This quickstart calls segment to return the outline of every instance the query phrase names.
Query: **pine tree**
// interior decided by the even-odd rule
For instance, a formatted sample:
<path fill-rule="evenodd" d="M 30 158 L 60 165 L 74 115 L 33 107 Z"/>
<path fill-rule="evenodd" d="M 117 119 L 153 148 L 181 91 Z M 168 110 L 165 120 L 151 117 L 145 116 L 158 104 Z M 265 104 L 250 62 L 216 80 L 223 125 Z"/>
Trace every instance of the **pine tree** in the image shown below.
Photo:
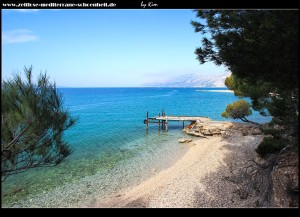
<path fill-rule="evenodd" d="M 36 84 L 32 80 L 32 67 L 26 68 L 24 68 L 25 76 L 24 82 L 20 75 L 15 74 L 11 80 L 3 81 L 1 89 L 1 113 L 2 117 L 1 126 L 1 176 L 3 181 L 9 175 L 23 171 L 35 167 L 56 165 L 63 161 L 71 152 L 69 145 L 63 140 L 63 132 L 75 124 L 78 118 L 72 117 L 68 111 L 63 108 L 63 96 L 57 92 L 55 83 L 53 84 L 49 81 L 49 77 L 44 73 L 39 75 Z"/>

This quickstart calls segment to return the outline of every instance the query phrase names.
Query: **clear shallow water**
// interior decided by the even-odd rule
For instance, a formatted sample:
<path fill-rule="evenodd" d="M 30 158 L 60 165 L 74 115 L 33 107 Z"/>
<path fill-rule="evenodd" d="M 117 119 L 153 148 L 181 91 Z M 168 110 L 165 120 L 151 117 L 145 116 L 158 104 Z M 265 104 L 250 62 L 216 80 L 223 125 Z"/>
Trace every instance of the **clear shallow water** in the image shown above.
<path fill-rule="evenodd" d="M 11 206 L 15 203 L 18 204 L 22 200 L 26 201 L 26 197 L 33 199 L 37 195 L 47 197 L 47 193 L 60 186 L 74 185 L 78 187 L 75 195 L 71 192 L 65 192 L 64 203 L 69 205 L 76 197 L 78 201 L 87 197 L 87 188 L 97 196 L 102 196 L 132 185 L 141 181 L 169 166 L 185 153 L 187 149 L 186 145 L 178 144 L 178 139 L 189 137 L 181 132 L 182 122 L 169 122 L 169 131 L 158 130 L 157 124 L 150 124 L 148 132 L 143 122 L 148 111 L 150 116 L 156 116 L 163 108 L 167 115 L 206 116 L 214 120 L 225 120 L 220 115 L 225 109 L 227 105 L 237 100 L 233 93 L 219 90 L 223 89 L 179 88 L 62 88 L 58 90 L 63 93 L 65 100 L 64 105 L 74 115 L 80 115 L 79 123 L 65 133 L 65 138 L 71 145 L 73 152 L 63 163 L 55 167 L 34 169 L 10 177 L 2 184 L 3 206 Z M 259 122 L 268 122 L 270 118 L 261 117 L 257 112 L 248 119 Z M 38 199 L 42 202 L 37 206 L 44 206 L 45 201 Z M 57 197 L 57 204 L 62 204 Z M 13 195 L 12 191 L 19 191 Z M 81 184 L 87 182 L 85 186 Z"/>

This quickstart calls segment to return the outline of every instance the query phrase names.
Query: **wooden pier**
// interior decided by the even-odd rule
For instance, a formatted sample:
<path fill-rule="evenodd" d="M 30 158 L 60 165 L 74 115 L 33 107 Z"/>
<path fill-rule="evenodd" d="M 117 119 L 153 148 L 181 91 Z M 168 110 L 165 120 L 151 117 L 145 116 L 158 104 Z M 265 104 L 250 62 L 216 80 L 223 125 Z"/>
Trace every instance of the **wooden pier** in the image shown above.
<path fill-rule="evenodd" d="M 211 121 L 212 120 L 207 117 L 195 116 L 171 116 L 173 115 L 167 116 L 162 110 L 162 117 L 159 112 L 158 116 L 153 117 L 149 117 L 148 114 L 148 110 L 146 114 L 146 119 L 144 120 L 144 124 L 146 124 L 146 128 L 148 129 L 148 124 L 158 124 L 160 130 L 160 126 L 161 124 L 163 129 L 164 127 L 167 132 L 168 128 L 168 122 L 171 121 L 182 121 L 183 123 L 183 128 L 184 126 L 184 122 L 186 121 L 190 121 L 191 123 L 196 122 L 202 122 L 202 123 Z"/>

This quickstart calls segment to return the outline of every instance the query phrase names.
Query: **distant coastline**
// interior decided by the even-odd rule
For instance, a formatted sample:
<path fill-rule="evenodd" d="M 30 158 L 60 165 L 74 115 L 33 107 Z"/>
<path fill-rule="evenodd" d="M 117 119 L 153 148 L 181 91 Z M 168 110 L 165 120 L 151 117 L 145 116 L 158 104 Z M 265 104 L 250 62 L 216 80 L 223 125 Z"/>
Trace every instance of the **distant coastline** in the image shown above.
<path fill-rule="evenodd" d="M 223 92 L 234 93 L 234 91 L 230 90 L 197 90 L 195 91 L 202 92 Z"/>
<path fill-rule="evenodd" d="M 172 78 L 166 79 L 159 79 L 155 81 L 151 81 L 142 85 L 142 86 L 149 87 L 171 87 L 175 88 L 179 87 L 200 88 L 226 88 L 225 83 L 225 79 L 230 76 L 230 73 L 225 73 L 221 75 L 206 75 L 199 73 L 193 73 L 191 74 L 185 74 L 180 76 L 176 76 Z"/>

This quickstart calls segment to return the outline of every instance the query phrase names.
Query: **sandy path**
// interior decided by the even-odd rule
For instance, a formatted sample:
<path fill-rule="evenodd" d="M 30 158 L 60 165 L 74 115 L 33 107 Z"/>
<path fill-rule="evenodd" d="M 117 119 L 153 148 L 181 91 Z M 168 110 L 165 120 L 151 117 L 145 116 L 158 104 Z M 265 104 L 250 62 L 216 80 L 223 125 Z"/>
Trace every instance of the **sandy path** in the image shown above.
<path fill-rule="evenodd" d="M 254 203 L 253 199 L 241 200 L 238 195 L 234 193 L 237 188 L 236 184 L 224 179 L 229 173 L 229 168 L 228 166 L 247 158 L 247 155 L 252 155 L 255 148 L 262 138 L 261 136 L 247 136 L 237 135 L 229 140 L 225 140 L 221 137 L 211 137 L 208 139 L 201 139 L 195 138 L 194 141 L 188 144 L 190 147 L 187 153 L 178 161 L 174 165 L 131 189 L 127 189 L 117 194 L 106 197 L 93 202 L 94 203 L 86 206 L 90 207 L 241 207 L 250 206 Z"/>

